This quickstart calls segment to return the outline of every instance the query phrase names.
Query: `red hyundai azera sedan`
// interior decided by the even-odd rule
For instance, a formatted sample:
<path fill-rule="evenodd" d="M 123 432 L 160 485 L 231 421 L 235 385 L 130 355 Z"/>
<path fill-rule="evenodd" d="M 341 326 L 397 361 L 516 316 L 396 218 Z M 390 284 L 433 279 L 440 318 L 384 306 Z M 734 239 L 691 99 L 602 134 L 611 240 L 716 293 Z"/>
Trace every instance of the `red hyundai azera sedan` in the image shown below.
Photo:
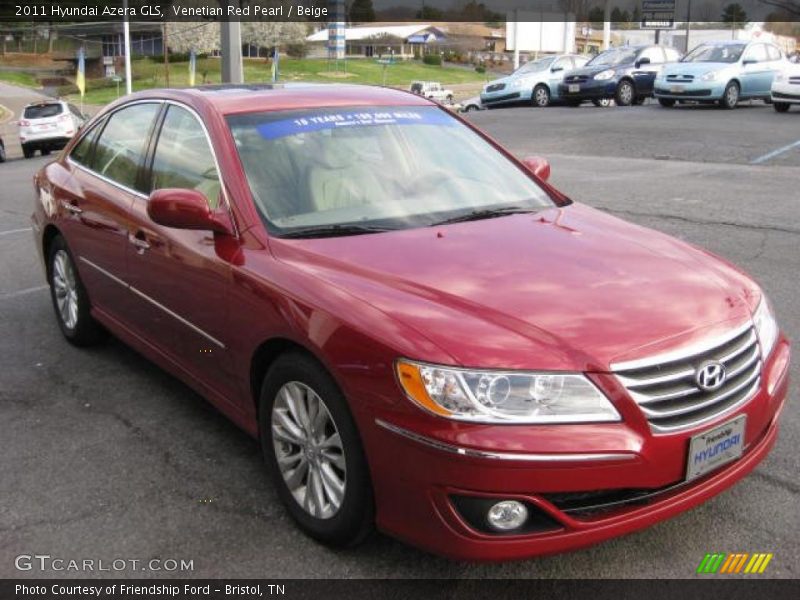
<path fill-rule="evenodd" d="M 571 201 L 545 182 L 550 168 L 542 158 L 518 161 L 484 134 L 431 100 L 379 87 L 310 86 L 217 87 L 137 93 L 111 105 L 89 123 L 56 160 L 36 174 L 33 225 L 61 331 L 76 346 L 97 342 L 107 330 L 196 389 L 248 433 L 258 437 L 281 498 L 300 527 L 319 541 L 342 546 L 360 542 L 374 527 L 427 550 L 464 559 L 510 559 L 574 549 L 647 526 L 693 507 L 730 486 L 754 468 L 773 447 L 788 383 L 789 344 L 778 328 L 769 301 L 752 278 L 703 250 Z"/>

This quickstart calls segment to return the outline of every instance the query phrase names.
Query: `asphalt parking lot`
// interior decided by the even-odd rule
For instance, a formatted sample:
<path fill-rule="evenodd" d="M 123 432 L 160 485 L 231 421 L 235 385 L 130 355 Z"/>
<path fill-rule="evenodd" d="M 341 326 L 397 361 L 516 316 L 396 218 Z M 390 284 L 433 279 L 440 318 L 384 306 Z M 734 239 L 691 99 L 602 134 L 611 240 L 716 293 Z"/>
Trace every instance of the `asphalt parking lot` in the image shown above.
<path fill-rule="evenodd" d="M 88 351 L 69 347 L 58 331 L 29 230 L 32 174 L 47 161 L 37 158 L 0 164 L 0 348 L 4 361 L 0 376 L 0 577 L 43 576 L 15 571 L 14 558 L 20 554 L 46 554 L 62 558 L 194 560 L 194 577 L 506 578 L 557 577 L 691 577 L 706 552 L 774 552 L 774 557 L 763 577 L 800 577 L 800 485 L 797 481 L 800 417 L 795 390 L 784 412 L 782 433 L 774 452 L 752 475 L 727 492 L 696 509 L 655 527 L 570 554 L 496 565 L 459 563 L 433 557 L 378 534 L 355 551 L 331 551 L 301 535 L 286 515 L 263 470 L 258 445 L 182 384 L 116 341 Z M 800 268 L 800 142 L 800 109 L 781 115 L 759 102 L 733 111 L 701 108 L 663 109 L 654 104 L 629 108 L 514 108 L 476 113 L 468 117 L 518 155 L 543 155 L 553 162 L 552 182 L 574 199 L 705 247 L 746 268 L 770 294 L 784 329 L 792 339 L 800 338 L 800 304 L 797 273 Z M 156 577 L 178 573 L 122 571 L 119 576 Z M 800 369 L 795 359 L 791 375 L 797 382 Z"/>

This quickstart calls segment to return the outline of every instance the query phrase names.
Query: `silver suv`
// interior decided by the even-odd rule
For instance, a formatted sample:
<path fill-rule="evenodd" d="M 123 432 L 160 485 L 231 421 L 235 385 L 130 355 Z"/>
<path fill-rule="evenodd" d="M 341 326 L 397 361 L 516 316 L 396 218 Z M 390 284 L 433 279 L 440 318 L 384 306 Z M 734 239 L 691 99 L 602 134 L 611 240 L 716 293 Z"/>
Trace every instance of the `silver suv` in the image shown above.
<path fill-rule="evenodd" d="M 40 102 L 32 103 L 26 106 L 19 124 L 19 135 L 24 157 L 31 158 L 36 150 L 40 150 L 43 156 L 49 154 L 51 150 L 58 150 L 64 147 L 86 121 L 87 117 L 80 112 L 75 106 L 64 101 L 56 100 L 45 100 Z"/>

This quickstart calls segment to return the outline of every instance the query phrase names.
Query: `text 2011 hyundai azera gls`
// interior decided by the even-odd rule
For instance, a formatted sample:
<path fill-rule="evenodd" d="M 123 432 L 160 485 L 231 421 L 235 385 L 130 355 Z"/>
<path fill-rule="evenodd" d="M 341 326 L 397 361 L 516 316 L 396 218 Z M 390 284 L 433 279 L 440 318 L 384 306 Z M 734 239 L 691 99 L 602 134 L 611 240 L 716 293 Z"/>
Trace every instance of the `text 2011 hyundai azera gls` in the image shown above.
<path fill-rule="evenodd" d="M 730 486 L 754 468 L 773 447 L 788 383 L 789 344 L 777 327 L 769 301 L 756 284 L 738 269 L 698 248 L 573 202 L 545 183 L 550 168 L 541 158 L 518 162 L 484 134 L 430 101 L 408 93 L 355 86 L 289 86 L 277 89 L 228 87 L 134 94 L 107 107 L 35 179 L 34 233 L 44 261 L 59 326 L 68 340 L 80 346 L 99 340 L 106 329 L 194 387 L 247 432 L 260 438 L 268 467 L 290 513 L 305 532 L 329 544 L 350 545 L 362 539 L 374 527 L 434 552 L 461 558 L 498 560 L 569 550 L 641 528 L 693 507 Z"/>

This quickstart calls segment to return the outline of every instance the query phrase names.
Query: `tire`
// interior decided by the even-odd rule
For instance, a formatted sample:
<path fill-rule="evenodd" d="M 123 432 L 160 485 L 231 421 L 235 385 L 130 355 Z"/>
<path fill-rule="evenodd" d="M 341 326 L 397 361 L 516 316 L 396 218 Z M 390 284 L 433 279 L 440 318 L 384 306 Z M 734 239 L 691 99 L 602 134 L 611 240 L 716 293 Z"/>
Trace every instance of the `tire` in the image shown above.
<path fill-rule="evenodd" d="M 472 112 L 477 111 L 477 107 L 473 105 L 469 105 L 465 107 L 464 112 Z"/>
<path fill-rule="evenodd" d="M 658 102 L 662 107 L 669 108 L 674 106 L 676 102 L 674 99 L 662 98 L 658 98 Z"/>
<path fill-rule="evenodd" d="M 547 86 L 540 84 L 533 89 L 531 98 L 531 102 L 534 107 L 544 108 L 550 105 L 551 99 L 551 93 Z"/>
<path fill-rule="evenodd" d="M 0 163 L 2 163 L 6 162 L 6 155 L 4 146 L 1 142 L 0 145 Z"/>
<path fill-rule="evenodd" d="M 41 154 L 42 156 L 46 156 L 50 155 L 51 151 L 51 149 L 49 148 L 42 148 L 41 150 Z"/>
<path fill-rule="evenodd" d="M 780 113 L 784 113 L 790 110 L 791 104 L 786 102 L 773 102 L 773 107 L 776 112 Z"/>
<path fill-rule="evenodd" d="M 25 159 L 29 159 L 33 157 L 35 150 L 31 146 L 24 144 L 22 146 L 23 155 Z"/>
<path fill-rule="evenodd" d="M 593 99 L 592 102 L 596 107 L 604 108 L 611 107 L 614 99 L 606 98 L 602 99 Z"/>
<path fill-rule="evenodd" d="M 53 238 L 48 254 L 47 271 L 53 305 L 59 326 L 66 340 L 76 346 L 83 347 L 95 345 L 105 338 L 106 332 L 102 327 L 90 314 L 91 305 L 86 291 L 80 279 L 72 254 L 61 236 Z"/>
<path fill-rule="evenodd" d="M 727 85 L 719 102 L 721 107 L 729 110 L 733 109 L 737 106 L 739 99 L 739 93 L 740 91 L 739 86 L 736 82 L 732 81 L 727 84 Z"/>
<path fill-rule="evenodd" d="M 634 102 L 636 95 L 635 89 L 633 83 L 627 80 L 623 80 L 618 85 L 615 95 L 615 99 L 618 106 L 629 106 Z"/>
<path fill-rule="evenodd" d="M 292 352 L 280 356 L 269 369 L 264 379 L 259 402 L 260 439 L 264 457 L 281 499 L 292 517 L 304 532 L 320 542 L 337 547 L 352 547 L 364 540 L 374 529 L 374 506 L 370 478 L 359 435 L 345 398 L 332 378 L 317 361 L 302 352 Z M 316 411 L 317 418 L 307 418 L 320 403 L 327 413 Z M 326 451 L 321 439 L 334 440 L 337 433 L 340 443 L 331 442 Z M 339 483 L 345 489 L 338 498 Z M 306 414 L 306 427 L 300 426 Z"/>

